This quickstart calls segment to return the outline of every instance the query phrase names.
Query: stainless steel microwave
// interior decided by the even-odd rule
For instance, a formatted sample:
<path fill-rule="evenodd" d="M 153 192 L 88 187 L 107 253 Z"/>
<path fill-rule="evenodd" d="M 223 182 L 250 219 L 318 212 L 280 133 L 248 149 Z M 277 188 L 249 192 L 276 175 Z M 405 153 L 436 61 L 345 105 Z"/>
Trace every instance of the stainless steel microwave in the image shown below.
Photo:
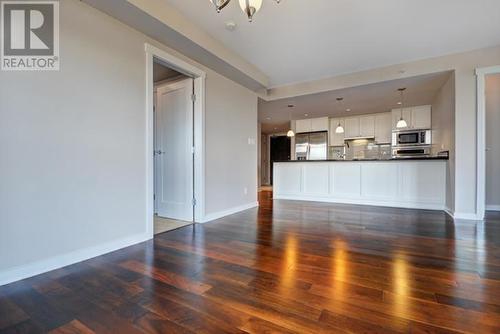
<path fill-rule="evenodd" d="M 393 131 L 392 138 L 392 146 L 395 147 L 418 146 L 427 146 L 432 144 L 432 134 L 431 130 L 404 130 L 400 131 Z"/>

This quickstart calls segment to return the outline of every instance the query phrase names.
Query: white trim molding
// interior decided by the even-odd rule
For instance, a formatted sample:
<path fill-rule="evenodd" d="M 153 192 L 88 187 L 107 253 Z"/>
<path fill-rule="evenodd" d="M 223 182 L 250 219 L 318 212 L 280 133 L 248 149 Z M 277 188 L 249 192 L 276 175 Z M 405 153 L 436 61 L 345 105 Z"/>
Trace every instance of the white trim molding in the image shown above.
<path fill-rule="evenodd" d="M 484 219 L 484 217 L 481 217 L 474 213 L 459 213 L 455 212 L 453 216 L 454 219 L 467 220 L 469 220 L 480 221 Z"/>
<path fill-rule="evenodd" d="M 146 102 L 145 106 L 146 110 L 146 180 L 147 184 L 146 191 L 146 227 L 148 235 L 153 239 L 154 231 L 153 225 L 154 209 L 154 112 L 154 96 L 153 69 L 154 59 L 167 66 L 194 79 L 194 92 L 196 97 L 194 105 L 194 172 L 195 176 L 194 185 L 194 196 L 196 199 L 195 213 L 194 218 L 195 222 L 203 222 L 205 219 L 205 153 L 204 149 L 205 135 L 205 90 L 206 72 L 199 68 L 165 51 L 147 43 L 145 44 L 146 62 Z"/>
<path fill-rule="evenodd" d="M 486 205 L 486 210 L 489 211 L 500 211 L 500 205 Z"/>
<path fill-rule="evenodd" d="M 491 67 L 480 68 L 476 69 L 477 83 L 477 170 L 476 181 L 477 185 L 476 187 L 477 191 L 476 196 L 476 212 L 475 217 L 480 220 L 484 219 L 486 207 L 486 157 L 485 153 L 486 147 L 486 98 L 485 94 L 486 84 L 486 76 L 488 75 L 500 73 L 500 66 L 493 66 Z"/>
<path fill-rule="evenodd" d="M 149 240 L 150 238 L 147 233 L 143 233 L 118 240 L 111 241 L 100 245 L 73 251 L 72 252 L 56 256 L 50 258 L 9 269 L 0 273 L 0 286 L 41 274 L 96 257 Z"/>
<path fill-rule="evenodd" d="M 455 211 L 448 208 L 445 208 L 445 213 L 449 215 L 452 219 L 457 220 L 466 220 L 477 221 L 481 221 L 482 219 L 478 217 L 475 213 L 461 213 L 453 212 Z"/>
<path fill-rule="evenodd" d="M 203 222 L 204 223 L 205 223 L 219 219 L 224 217 L 244 211 L 255 208 L 259 206 L 259 202 L 254 202 L 250 203 L 235 207 L 225 210 L 205 215 Z"/>

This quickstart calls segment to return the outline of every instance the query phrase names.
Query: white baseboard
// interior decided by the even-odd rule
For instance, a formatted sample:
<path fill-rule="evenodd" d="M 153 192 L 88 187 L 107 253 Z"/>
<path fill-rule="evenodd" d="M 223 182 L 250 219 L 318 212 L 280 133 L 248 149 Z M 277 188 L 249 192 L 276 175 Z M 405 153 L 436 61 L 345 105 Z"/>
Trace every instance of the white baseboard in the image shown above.
<path fill-rule="evenodd" d="M 454 210 L 450 209 L 451 208 L 446 207 L 444 211 L 452 218 L 456 217 L 455 216 L 455 214 Z"/>
<path fill-rule="evenodd" d="M 205 215 L 205 216 L 202 222 L 203 223 L 209 222 L 218 219 L 237 213 L 243 211 L 254 208 L 259 206 L 259 202 L 253 202 L 251 203 L 250 203 L 235 207 L 225 210 Z"/>
<path fill-rule="evenodd" d="M 453 216 L 454 219 L 469 220 L 482 220 L 481 217 L 480 219 L 476 213 L 459 213 L 455 212 Z"/>
<path fill-rule="evenodd" d="M 500 211 L 500 205 L 486 205 L 486 210 L 489 211 Z"/>
<path fill-rule="evenodd" d="M 147 233 L 131 236 L 126 238 L 105 243 L 100 245 L 74 251 L 47 259 L 13 268 L 2 272 L 0 272 L 0 286 L 44 273 L 83 261 L 133 245 L 149 240 L 150 238 Z"/>

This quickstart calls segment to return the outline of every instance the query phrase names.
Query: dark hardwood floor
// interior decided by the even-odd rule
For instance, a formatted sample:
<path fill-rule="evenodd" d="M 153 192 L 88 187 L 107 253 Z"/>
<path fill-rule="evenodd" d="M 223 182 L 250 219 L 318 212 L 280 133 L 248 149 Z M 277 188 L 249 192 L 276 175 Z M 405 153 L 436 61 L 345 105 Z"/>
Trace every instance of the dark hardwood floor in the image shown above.
<path fill-rule="evenodd" d="M 155 240 L 0 288 L 0 333 L 143 333 L 456 333 L 500 333 L 500 214 L 490 214 L 486 222 L 454 222 L 445 214 L 440 212 L 282 201 L 271 201 L 269 191 L 260 194 L 261 207 L 193 228 L 186 227 L 157 236 Z"/>

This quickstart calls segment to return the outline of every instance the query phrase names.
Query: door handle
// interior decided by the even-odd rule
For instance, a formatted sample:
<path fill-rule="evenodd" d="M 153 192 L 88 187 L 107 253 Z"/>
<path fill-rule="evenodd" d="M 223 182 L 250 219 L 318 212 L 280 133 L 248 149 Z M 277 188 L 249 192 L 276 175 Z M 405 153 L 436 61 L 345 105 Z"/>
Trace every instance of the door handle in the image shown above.
<path fill-rule="evenodd" d="M 154 155 L 160 155 L 165 154 L 165 152 L 160 150 L 156 151 L 154 151 Z"/>

